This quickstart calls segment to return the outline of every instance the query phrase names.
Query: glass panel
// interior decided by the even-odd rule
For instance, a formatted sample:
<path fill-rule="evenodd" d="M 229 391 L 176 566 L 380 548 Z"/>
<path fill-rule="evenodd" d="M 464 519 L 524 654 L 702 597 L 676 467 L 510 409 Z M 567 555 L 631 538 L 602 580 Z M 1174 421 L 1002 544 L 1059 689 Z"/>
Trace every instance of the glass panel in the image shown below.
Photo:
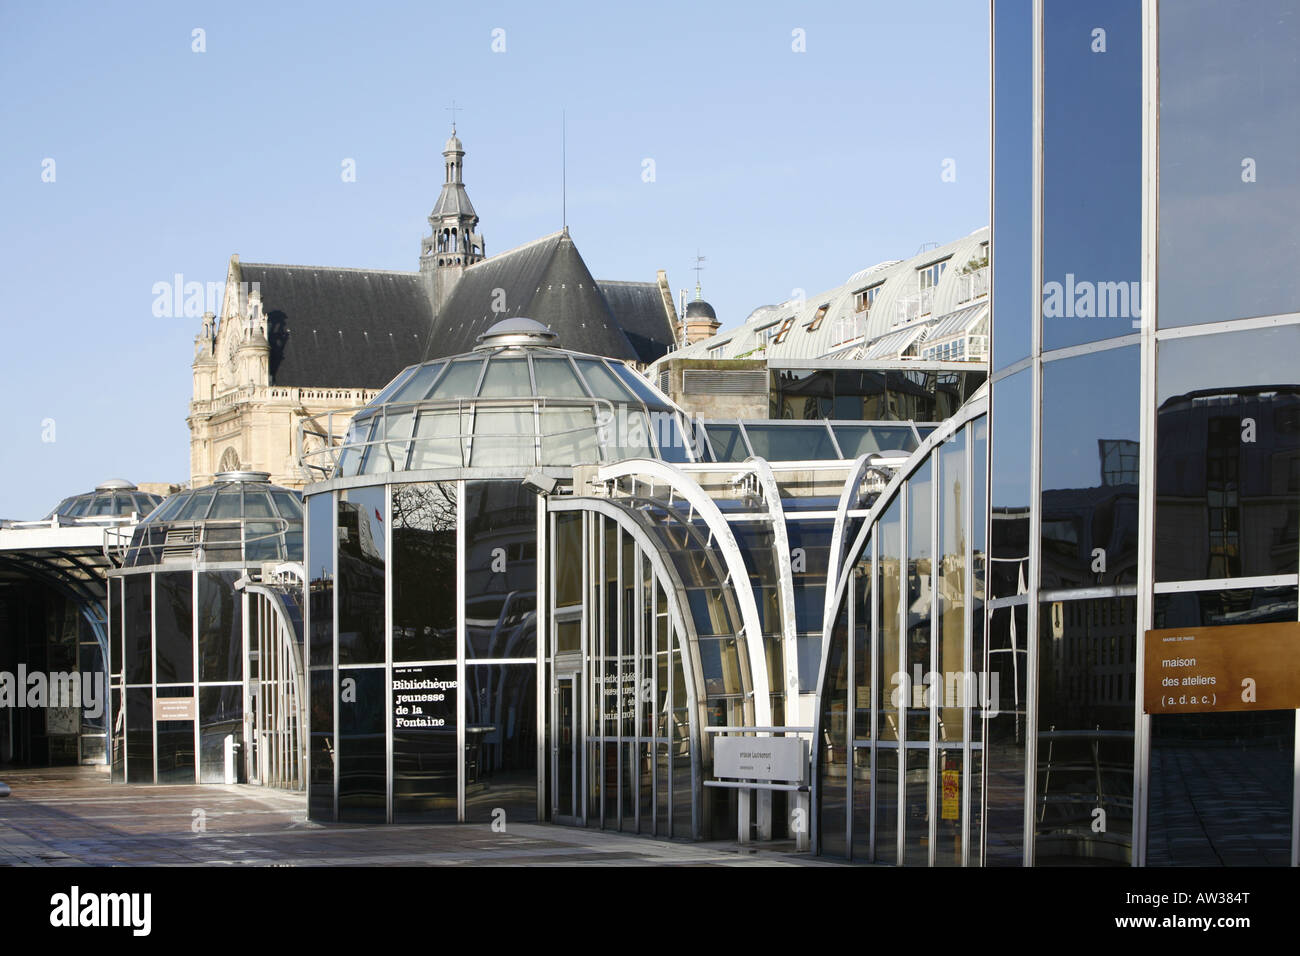
<path fill-rule="evenodd" d="M 599 409 L 597 416 L 600 423 L 599 437 L 605 448 L 610 461 L 631 458 L 655 458 L 651 443 L 649 422 L 644 412 L 639 407 L 618 406 L 612 419 L 607 410 Z"/>
<path fill-rule="evenodd" d="M 1041 607 L 1039 651 L 1035 864 L 1061 863 L 1130 864 L 1132 842 L 1136 607 L 1135 598 L 1111 598 L 1061 602 Z"/>
<path fill-rule="evenodd" d="M 1140 266 L 1142 147 L 1142 29 L 1140 0 L 1095 0 L 1086 4 L 1045 3 L 1044 60 L 1046 104 L 1043 131 L 1043 349 L 1048 350 L 1132 333 L 1141 324 Z M 1005 253 L 998 236 L 994 255 Z"/>
<path fill-rule="evenodd" d="M 308 798 L 308 815 L 315 820 L 332 820 L 334 816 L 335 747 L 334 742 L 334 672 L 330 667 L 310 670 L 310 722 Z"/>
<path fill-rule="evenodd" d="M 225 738 L 231 736 L 238 748 L 244 746 L 243 735 L 242 686 L 223 686 L 219 687 L 201 687 L 199 691 L 198 710 L 200 725 L 200 783 L 225 783 Z M 242 782 L 242 750 L 236 749 L 236 782 Z"/>
<path fill-rule="evenodd" d="M 930 773 L 928 751 L 931 724 L 930 695 L 924 678 L 932 669 L 931 616 L 933 548 L 931 539 L 932 517 L 931 488 L 934 461 L 931 457 L 914 473 L 907 485 L 907 587 L 906 680 L 899 682 L 906 711 L 903 718 L 907 741 L 926 743 L 925 748 L 908 748 L 905 753 L 906 816 L 904 835 L 905 861 L 906 865 L 929 865 L 929 797 Z"/>
<path fill-rule="evenodd" d="M 414 444 L 409 465 L 410 470 L 449 466 L 458 467 L 462 465 L 462 433 L 467 432 L 470 420 L 468 412 L 463 414 L 454 408 L 435 411 L 424 411 L 419 414 Z"/>
<path fill-rule="evenodd" d="M 157 720 L 157 784 L 193 784 L 196 780 L 194 720 Z M 158 700 L 173 698 L 194 698 L 194 688 L 192 684 L 184 687 L 162 687 L 157 689 Z"/>
<path fill-rule="evenodd" d="M 333 596 L 335 569 L 334 500 L 332 493 L 323 493 L 307 498 L 308 550 L 306 574 L 308 580 L 309 626 L 310 631 L 308 652 L 309 662 L 312 666 L 333 663 Z"/>
<path fill-rule="evenodd" d="M 456 658 L 456 577 L 458 573 L 456 553 L 456 482 L 393 485 L 392 498 L 392 589 L 393 627 L 392 648 L 394 661 L 449 660 Z"/>
<path fill-rule="evenodd" d="M 535 438 L 535 419 L 532 406 L 516 409 L 496 409 L 478 408 L 474 417 L 470 466 L 476 467 L 493 466 L 502 467 L 535 465 L 536 461 Z"/>
<path fill-rule="evenodd" d="M 125 576 L 123 580 L 124 590 L 124 662 L 125 680 L 127 684 L 151 684 L 153 680 L 152 639 L 152 575 L 146 573 Z"/>
<path fill-rule="evenodd" d="M 751 455 L 742 437 L 740 427 L 736 424 L 710 423 L 705 426 L 709 442 L 712 446 L 717 462 L 742 462 Z"/>
<path fill-rule="evenodd" d="M 826 424 L 821 422 L 793 426 L 769 425 L 747 422 L 744 427 L 755 455 L 771 461 L 801 461 L 834 459 L 838 457 Z"/>
<path fill-rule="evenodd" d="M 1025 740 L 1026 736 L 1025 703 L 1027 687 L 1027 657 L 1028 611 L 1025 605 L 993 609 L 989 614 L 985 670 L 989 674 L 987 692 L 981 683 L 984 724 L 984 767 L 986 797 L 984 825 L 985 864 L 991 866 L 1022 866 L 1024 857 L 1023 836 L 1025 808 Z"/>
<path fill-rule="evenodd" d="M 1070 588 L 1135 583 L 1138 545 L 1138 498 L 1140 347 L 1134 345 L 1046 363 L 1043 369 L 1042 504 L 1042 588 Z"/>
<path fill-rule="evenodd" d="M 199 652 L 199 678 L 201 682 L 240 681 L 243 675 L 242 597 L 232 586 L 239 574 L 235 572 L 199 572 L 198 644 Z"/>
<path fill-rule="evenodd" d="M 203 518 L 212 502 L 213 494 L 212 490 L 204 490 L 195 493 L 184 502 L 177 515 L 177 520 L 190 520 Z"/>
<path fill-rule="evenodd" d="M 556 605 L 560 607 L 571 606 L 581 603 L 581 590 L 583 561 L 582 536 L 582 515 L 577 513 L 561 514 L 555 516 L 555 565 L 554 572 Z"/>
<path fill-rule="evenodd" d="M 472 397 L 477 386 L 483 360 L 480 357 L 451 363 L 429 398 L 439 400 L 443 400 Z"/>
<path fill-rule="evenodd" d="M 576 463 L 595 463 L 601 460 L 597 438 L 596 419 L 591 408 L 571 407 L 550 407 L 541 409 L 541 465 L 569 467 Z"/>
<path fill-rule="evenodd" d="M 536 656 L 536 579 L 537 575 L 536 534 L 538 498 L 515 481 L 465 483 L 465 528 L 466 658 L 516 658 Z"/>
<path fill-rule="evenodd" d="M 538 396 L 552 398 L 588 397 L 568 360 L 561 358 L 545 358 L 533 356 L 532 361 Z"/>
<path fill-rule="evenodd" d="M 391 384 L 368 404 L 376 406 L 389 402 L 417 402 L 426 398 L 433 383 L 443 366 L 442 362 L 433 362 L 416 368 L 405 373 Z"/>
<path fill-rule="evenodd" d="M 529 374 L 527 360 L 523 358 L 505 358 L 494 355 L 490 360 L 478 392 L 479 397 L 488 398 L 524 396 L 529 397 L 533 394 Z"/>
<path fill-rule="evenodd" d="M 386 738 L 384 725 L 385 703 L 385 672 L 383 668 L 340 668 L 338 761 L 339 765 L 339 820 L 382 823 L 386 817 Z"/>
<path fill-rule="evenodd" d="M 915 450 L 918 444 L 911 428 L 906 426 L 887 426 L 834 424 L 833 429 L 843 457 L 851 460 L 868 453 L 886 451 L 901 451 L 909 453 Z"/>
<path fill-rule="evenodd" d="M 1297 311 L 1300 300 L 1300 271 L 1294 267 L 1300 242 L 1300 170 L 1294 158 L 1300 154 L 1300 21 L 1291 0 L 1198 1 L 1160 4 L 1159 29 L 1160 68 L 1159 271 L 1159 320 L 1162 328 Z"/>
<path fill-rule="evenodd" d="M 216 494 L 208 515 L 208 519 L 238 519 L 242 514 L 241 486 L 235 485 L 223 488 Z"/>
<path fill-rule="evenodd" d="M 902 598 L 901 507 L 896 498 L 879 521 L 874 533 L 878 542 L 877 591 L 879 595 L 878 621 L 874 653 L 878 655 L 877 667 L 880 679 L 876 691 L 878 740 L 896 743 L 899 739 L 900 718 L 899 707 L 904 697 L 900 664 L 900 619 Z M 876 861 L 884 863 L 897 863 L 898 804 L 899 770 L 897 749 L 880 748 L 877 752 L 876 813 Z"/>
<path fill-rule="evenodd" d="M 1030 491 L 1031 423 L 1032 403 L 1030 370 L 1026 369 L 994 384 L 992 397 L 991 448 L 991 522 L 989 597 L 1005 597 L 1027 592 L 1029 580 L 1028 554 Z"/>
<path fill-rule="evenodd" d="M 1295 710 L 1152 716 L 1148 824 L 1147 866 L 1289 866 L 1291 855 L 1291 828 L 1294 794 Z"/>
<path fill-rule="evenodd" d="M 1295 573 L 1300 529 L 1300 384 L 1293 357 L 1300 352 L 1300 325 L 1164 341 L 1158 351 L 1157 482 L 1155 549 L 1156 580 L 1165 581 Z"/>
<path fill-rule="evenodd" d="M 467 667 L 465 748 L 466 818 L 470 821 L 492 821 L 498 808 L 505 811 L 505 821 L 535 821 L 537 801 L 537 668 L 530 665 L 476 665 Z"/>
<path fill-rule="evenodd" d="M 153 748 L 153 692 L 151 688 L 126 689 L 126 781 L 132 783 L 154 783 Z"/>
<path fill-rule="evenodd" d="M 991 250 L 992 300 L 992 368 L 997 371 L 1029 355 L 1031 347 L 1031 319 L 1033 312 L 1032 254 L 1031 250 L 1033 162 L 1033 17 L 1031 0 L 995 0 L 993 7 L 993 144 Z"/>
<path fill-rule="evenodd" d="M 194 640 L 192 572 L 187 570 L 182 572 L 158 573 L 155 580 L 156 596 L 155 646 L 157 657 L 157 682 L 162 683 L 194 682 L 193 644 Z"/>
<path fill-rule="evenodd" d="M 587 359 L 576 359 L 575 362 L 595 396 L 611 400 L 617 403 L 624 403 L 635 400 L 635 396 L 609 369 L 604 362 Z"/>
<path fill-rule="evenodd" d="M 416 373 L 426 366 L 412 366 L 403 370 L 368 403 L 377 406 L 393 400 L 393 395 Z M 442 363 L 432 363 L 436 367 L 440 367 Z"/>
<path fill-rule="evenodd" d="M 940 549 L 936 571 L 936 597 L 937 615 L 934 627 L 934 671 L 943 684 L 932 691 L 938 698 L 936 779 L 932 781 L 932 799 L 937 815 L 935 865 L 960 865 L 962 832 L 960 808 L 962 763 L 966 710 L 971 704 L 978 679 L 967 670 L 965 658 L 966 642 L 965 611 L 968 599 L 966 584 L 968 530 L 964 516 L 971 491 L 966 481 L 967 433 L 965 428 L 938 447 L 938 538 Z"/>
<path fill-rule="evenodd" d="M 851 743 L 848 736 L 848 699 L 850 691 L 848 640 L 848 601 L 839 608 L 827 660 L 826 683 L 823 690 L 821 756 L 820 819 L 821 849 L 824 854 L 847 857 L 846 832 L 848 754 Z"/>
<path fill-rule="evenodd" d="M 271 505 L 270 497 L 266 492 L 256 491 L 245 489 L 243 499 L 243 513 L 246 518 L 253 518 L 274 517 L 274 512 Z"/>
<path fill-rule="evenodd" d="M 381 487 L 349 489 L 340 493 L 337 523 L 338 541 L 338 644 L 339 664 L 383 663 L 385 658 L 384 636 L 385 624 L 385 561 L 386 551 L 384 513 L 387 488 Z"/>

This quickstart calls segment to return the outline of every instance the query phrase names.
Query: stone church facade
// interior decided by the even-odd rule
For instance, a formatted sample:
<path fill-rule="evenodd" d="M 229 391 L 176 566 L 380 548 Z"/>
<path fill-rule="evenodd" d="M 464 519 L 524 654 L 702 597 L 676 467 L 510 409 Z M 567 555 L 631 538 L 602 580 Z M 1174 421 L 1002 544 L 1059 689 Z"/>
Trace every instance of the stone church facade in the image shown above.
<path fill-rule="evenodd" d="M 191 486 L 209 484 L 218 472 L 241 469 L 268 472 L 276 484 L 299 489 L 318 478 L 300 465 L 300 453 L 314 451 L 345 431 L 352 412 L 364 406 L 405 366 L 474 348 L 476 337 L 498 320 L 523 315 L 548 325 L 564 343 L 644 367 L 677 346 L 681 329 L 664 271 L 652 282 L 594 280 L 566 229 L 489 258 L 463 179 L 463 147 L 454 130 L 444 149 L 445 180 L 429 220 L 431 234 L 423 238 L 417 272 L 240 262 L 238 255 L 231 255 L 220 314 L 207 313 L 195 342 L 192 397 L 187 420 L 191 436 Z"/>

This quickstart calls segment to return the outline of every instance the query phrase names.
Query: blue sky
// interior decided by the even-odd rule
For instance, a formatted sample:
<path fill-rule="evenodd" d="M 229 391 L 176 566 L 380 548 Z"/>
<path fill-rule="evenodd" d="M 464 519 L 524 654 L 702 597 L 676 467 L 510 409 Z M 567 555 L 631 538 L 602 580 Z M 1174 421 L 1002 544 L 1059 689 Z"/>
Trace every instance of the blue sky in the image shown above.
<path fill-rule="evenodd" d="M 727 10 L 679 4 L 256 4 L 228 3 L 8 5 L 0 9 L 0 253 L 8 269 L 0 343 L 1 517 L 40 517 L 59 500 L 109 477 L 177 482 L 189 479 L 187 412 L 195 319 L 153 315 L 155 282 L 222 282 L 232 252 L 246 260 L 413 270 L 439 185 L 453 99 L 465 148 L 465 179 L 491 254 L 560 228 L 560 112 L 567 112 L 568 222 L 575 241 L 597 278 L 649 281 L 664 268 L 674 289 L 693 287 L 696 250 L 706 256 L 703 289 L 727 327 L 799 287 L 813 294 L 882 259 L 910 257 L 922 243 L 950 241 L 988 223 L 987 7 L 976 0 L 937 2 L 755 3 Z M 355 160 L 356 182 L 343 182 L 342 163 Z M 206 52 L 192 52 L 194 29 L 203 29 Z M 955 161 L 956 181 L 940 178 L 947 159 Z M 654 160 L 654 181 L 643 181 L 644 160 Z M 491 49 L 497 29 L 504 31 L 504 53 Z"/>

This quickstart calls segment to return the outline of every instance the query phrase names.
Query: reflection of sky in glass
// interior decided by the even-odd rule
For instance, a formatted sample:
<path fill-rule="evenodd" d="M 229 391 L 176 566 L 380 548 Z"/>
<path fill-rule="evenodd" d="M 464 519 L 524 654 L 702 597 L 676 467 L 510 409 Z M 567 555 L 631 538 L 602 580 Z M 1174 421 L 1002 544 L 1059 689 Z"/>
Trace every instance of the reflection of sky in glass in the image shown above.
<path fill-rule="evenodd" d="M 1159 321 L 1163 328 L 1294 311 L 1300 308 L 1300 215 L 1300 12 L 1293 0 L 1184 0 L 1160 5 L 1160 128 Z M 1254 160 L 1255 182 L 1243 182 L 1243 160 Z"/>
<path fill-rule="evenodd" d="M 1048 3 L 1045 16 L 1044 197 L 1044 282 L 1074 286 L 1074 302 L 1055 309 L 1044 300 L 1043 348 L 1051 349 L 1132 333 L 1140 310 L 1114 293 L 1106 309 L 1096 305 L 1097 286 L 1102 283 L 1132 283 L 1140 278 L 1141 178 L 1141 18 L 1138 0 L 1094 0 L 1088 3 Z M 1087 296 L 1095 297 L 1091 316 L 1077 314 L 1084 310 Z"/>
<path fill-rule="evenodd" d="M 994 510 L 1005 509 L 1028 508 L 1030 495 L 1029 484 L 1031 441 L 1031 426 L 1030 415 L 1032 404 L 1030 371 L 1023 370 L 996 383 L 993 387 L 992 410 L 993 417 L 991 462 L 992 474 L 991 504 Z"/>
<path fill-rule="evenodd" d="M 1098 487 L 1102 485 L 1102 461 L 1099 441 L 1138 440 L 1140 407 L 1140 349 L 1134 345 L 1046 363 L 1043 372 L 1043 432 L 1042 487 L 1045 495 L 1054 490 Z"/>
<path fill-rule="evenodd" d="M 994 31 L 995 53 L 994 166 L 991 262 L 994 274 L 993 295 L 993 369 L 999 369 L 1029 355 L 1032 300 L 1030 269 L 1030 237 L 1032 173 L 1031 135 L 1032 129 L 1032 4 L 1027 0 L 997 0 L 994 9 Z"/>
<path fill-rule="evenodd" d="M 1158 355 L 1157 405 L 1161 405 L 1169 398 L 1197 390 L 1230 388 L 1255 385 L 1300 385 L 1300 367 L 1296 364 L 1300 351 L 1300 325 L 1273 328 L 1224 334 L 1167 340 L 1160 343 Z"/>

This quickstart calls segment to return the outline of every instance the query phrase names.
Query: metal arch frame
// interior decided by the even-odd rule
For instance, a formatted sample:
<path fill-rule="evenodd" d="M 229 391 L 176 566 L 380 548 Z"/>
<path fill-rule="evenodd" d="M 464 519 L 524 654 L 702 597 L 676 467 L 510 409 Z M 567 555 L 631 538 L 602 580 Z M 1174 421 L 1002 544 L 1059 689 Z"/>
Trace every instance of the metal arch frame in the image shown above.
<path fill-rule="evenodd" d="M 797 643 L 798 632 L 792 578 L 792 562 L 787 525 L 779 488 L 770 463 L 760 456 L 752 456 L 740 465 L 739 474 L 751 473 L 758 480 L 772 523 L 774 548 L 778 572 L 778 594 L 781 607 L 782 623 L 784 686 L 783 693 L 787 726 L 804 724 L 798 705 L 800 700 Z"/>
<path fill-rule="evenodd" d="M 703 709 L 707 700 L 702 681 L 702 671 L 697 660 L 698 638 L 693 619 L 685 613 L 685 588 L 675 568 L 665 560 L 657 544 L 643 525 L 646 519 L 608 499 L 572 496 L 547 497 L 546 513 L 593 512 L 611 519 L 631 536 L 641 553 L 647 556 L 668 600 L 668 610 L 678 636 L 678 647 L 686 674 L 685 681 L 690 697 L 688 712 L 690 716 L 692 790 L 693 796 L 691 812 L 693 838 L 700 839 L 700 803 L 702 797 L 700 761 L 702 757 L 700 728 L 704 721 Z"/>
<path fill-rule="evenodd" d="M 879 519 L 917 469 L 929 461 L 934 450 L 957 432 L 988 412 L 988 391 L 968 402 L 961 413 L 945 422 L 925 439 L 904 465 L 899 468 L 869 510 L 847 554 L 859 555 Z M 822 626 L 822 652 L 814 701 L 813 730 L 811 753 L 811 784 L 814 795 L 814 810 L 811 814 L 810 840 L 814 849 L 820 845 L 818 802 L 820 798 L 819 777 L 820 749 L 817 745 L 822 733 L 823 696 L 834 625 L 851 577 L 852 561 L 845 561 L 832 585 L 828 575 L 827 593 L 834 601 L 828 600 Z"/>
<path fill-rule="evenodd" d="M 856 495 L 868 467 L 872 467 L 872 460 L 878 453 L 865 453 L 854 460 L 848 476 L 845 481 L 836 510 L 829 551 L 826 580 L 830 582 L 839 580 L 840 566 L 843 559 L 844 531 L 847 524 L 850 503 Z M 833 610 L 832 604 L 833 596 L 831 588 L 826 587 L 824 598 L 823 625 Z"/>
<path fill-rule="evenodd" d="M 662 481 L 683 497 L 702 517 L 717 539 L 731 579 L 739 608 L 748 652 L 755 727 L 768 727 L 772 726 L 771 705 L 765 651 L 759 615 L 743 557 L 729 525 L 715 503 L 692 478 L 671 464 L 657 460 L 630 459 L 600 467 L 597 473 L 598 481 L 608 481 L 624 477 L 648 476 Z"/>
<path fill-rule="evenodd" d="M 304 653 L 295 640 L 285 640 L 289 657 L 293 664 L 294 695 L 297 701 L 298 719 L 298 764 L 303 793 L 307 790 L 306 758 L 309 734 L 307 702 L 305 696 L 306 675 Z M 263 584 L 248 582 L 240 588 L 247 594 L 260 596 L 266 599 L 277 619 L 274 631 L 279 638 L 291 637 L 294 629 L 284 604 L 283 594 L 278 590 Z M 246 652 L 244 677 L 245 683 L 249 681 Z M 259 754 L 259 776 L 263 768 L 264 755 Z M 259 682 L 264 674 L 263 665 L 259 662 Z M 304 623 L 304 643 L 307 637 Z M 245 713 L 247 713 L 247 701 L 245 701 Z"/>

